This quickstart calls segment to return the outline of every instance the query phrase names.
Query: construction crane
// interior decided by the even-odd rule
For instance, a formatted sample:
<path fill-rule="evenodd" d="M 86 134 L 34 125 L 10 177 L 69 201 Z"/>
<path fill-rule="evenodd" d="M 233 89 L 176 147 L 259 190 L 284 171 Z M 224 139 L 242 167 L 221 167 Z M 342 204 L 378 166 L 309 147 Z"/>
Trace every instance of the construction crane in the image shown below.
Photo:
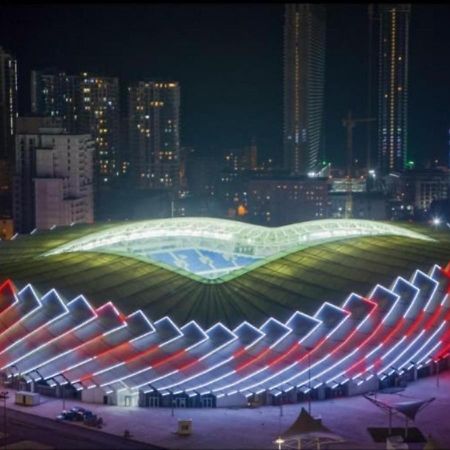
<path fill-rule="evenodd" d="M 346 176 L 347 180 L 346 187 L 346 195 L 345 214 L 345 218 L 351 218 L 352 216 L 353 203 L 352 192 L 352 179 L 353 173 L 352 169 L 353 163 L 353 129 L 357 123 L 372 122 L 376 120 L 375 118 L 353 118 L 350 110 L 347 117 L 342 120 L 342 124 L 347 130 L 347 157 Z"/>

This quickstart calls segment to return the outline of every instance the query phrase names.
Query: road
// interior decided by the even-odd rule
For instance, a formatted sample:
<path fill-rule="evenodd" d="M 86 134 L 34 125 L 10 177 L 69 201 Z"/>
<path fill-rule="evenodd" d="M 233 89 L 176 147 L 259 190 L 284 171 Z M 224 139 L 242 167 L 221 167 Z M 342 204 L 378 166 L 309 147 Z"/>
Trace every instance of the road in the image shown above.
<path fill-rule="evenodd" d="M 81 425 L 76 425 L 66 422 L 62 422 L 9 409 L 7 409 L 7 440 L 6 444 L 10 444 L 20 441 L 33 441 L 50 446 L 56 450 L 76 450 L 80 449 L 105 450 L 135 450 L 139 449 L 158 450 L 162 448 L 105 433 L 99 430 L 93 430 Z M 0 430 L 4 432 L 4 409 L 0 407 Z M 0 438 L 0 450 L 3 450 L 5 443 L 4 438 Z"/>

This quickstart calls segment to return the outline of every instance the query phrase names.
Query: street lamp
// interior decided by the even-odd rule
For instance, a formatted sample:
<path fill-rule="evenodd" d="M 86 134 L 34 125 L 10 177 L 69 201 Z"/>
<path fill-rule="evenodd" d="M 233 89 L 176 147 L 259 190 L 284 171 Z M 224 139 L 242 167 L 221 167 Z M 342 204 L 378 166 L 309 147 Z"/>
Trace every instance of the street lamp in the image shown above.
<path fill-rule="evenodd" d="M 5 450 L 6 450 L 7 434 L 7 426 L 6 407 L 6 400 L 8 399 L 9 393 L 8 391 L 1 391 L 0 394 L 0 399 L 3 399 L 4 403 L 4 412 L 3 416 L 4 420 L 4 428 L 3 426 L 4 432 L 4 446 Z"/>
<path fill-rule="evenodd" d="M 432 222 L 435 227 L 438 227 L 441 223 L 441 219 L 438 217 L 433 217 Z"/>
<path fill-rule="evenodd" d="M 281 449 L 282 444 L 286 441 L 284 440 L 280 437 L 278 437 L 275 441 L 274 443 L 278 445 L 278 450 L 282 450 Z"/>

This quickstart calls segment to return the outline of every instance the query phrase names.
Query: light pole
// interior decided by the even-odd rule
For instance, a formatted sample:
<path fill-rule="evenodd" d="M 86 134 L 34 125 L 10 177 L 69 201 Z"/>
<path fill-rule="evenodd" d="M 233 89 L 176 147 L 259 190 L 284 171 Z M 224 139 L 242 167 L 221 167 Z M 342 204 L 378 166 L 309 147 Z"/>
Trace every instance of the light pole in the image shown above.
<path fill-rule="evenodd" d="M 6 407 L 6 400 L 7 400 L 9 395 L 8 391 L 1 391 L 0 394 L 0 398 L 3 399 L 4 403 L 4 412 L 3 416 L 4 422 L 4 428 L 3 426 L 4 432 L 4 446 L 5 450 L 6 450 L 7 434 L 7 426 Z"/>
<path fill-rule="evenodd" d="M 63 412 L 65 409 L 65 398 L 64 385 L 60 385 L 61 390 L 62 402 L 63 408 Z"/>
<path fill-rule="evenodd" d="M 310 354 L 313 349 L 313 347 L 304 347 L 304 348 L 307 352 L 308 372 L 308 412 L 311 416 L 311 369 Z"/>
<path fill-rule="evenodd" d="M 173 395 L 173 391 L 170 391 L 170 395 L 171 409 L 171 416 L 174 417 L 174 404 Z"/>
<path fill-rule="evenodd" d="M 437 360 L 435 361 L 436 367 L 436 387 L 439 388 L 439 369 L 440 369 L 439 365 L 439 361 Z"/>
<path fill-rule="evenodd" d="M 284 416 L 283 415 L 283 390 L 282 390 L 278 388 L 277 389 L 280 393 L 280 417 Z"/>
<path fill-rule="evenodd" d="M 310 416 L 311 414 L 311 374 L 310 355 L 310 351 L 308 351 L 308 412 Z"/>

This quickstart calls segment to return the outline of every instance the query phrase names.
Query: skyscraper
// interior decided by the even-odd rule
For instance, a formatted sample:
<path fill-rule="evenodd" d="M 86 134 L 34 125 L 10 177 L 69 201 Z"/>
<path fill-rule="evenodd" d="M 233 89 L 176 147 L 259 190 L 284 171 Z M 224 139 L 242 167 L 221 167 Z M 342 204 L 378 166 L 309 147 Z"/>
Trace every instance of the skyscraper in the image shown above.
<path fill-rule="evenodd" d="M 178 82 L 170 82 L 142 81 L 128 88 L 129 137 L 131 158 L 131 168 L 136 186 L 140 188 L 177 188 L 180 183 L 180 138 L 179 125 L 180 103 L 180 88 Z"/>
<path fill-rule="evenodd" d="M 14 57 L 0 47 L 0 159 L 5 160 L 9 160 L 14 158 L 14 142 L 15 126 L 18 113 L 17 110 L 17 62 Z"/>
<path fill-rule="evenodd" d="M 119 85 L 118 78 L 92 76 L 83 72 L 80 81 L 81 105 L 81 132 L 90 134 L 94 141 L 96 149 L 94 159 L 95 177 L 96 185 L 100 186 L 109 184 L 119 171 L 120 114 L 119 104 Z"/>
<path fill-rule="evenodd" d="M 393 171 L 402 172 L 405 168 L 407 160 L 407 116 L 408 82 L 409 25 L 411 8 L 410 4 L 385 4 L 379 6 L 379 16 L 378 97 L 378 164 L 382 175 Z"/>
<path fill-rule="evenodd" d="M 81 131 L 80 125 L 81 121 L 81 112 L 80 77 L 66 74 L 65 72 L 52 68 L 41 70 L 33 70 L 31 73 L 31 110 L 34 114 L 47 117 L 61 118 L 63 127 L 70 133 L 77 133 Z"/>
<path fill-rule="evenodd" d="M 12 173 L 14 165 L 14 138 L 17 115 L 17 62 L 13 56 L 0 47 L 0 218 L 11 220 L 12 214 Z"/>
<path fill-rule="evenodd" d="M 291 174 L 304 174 L 316 169 L 323 138 L 322 133 L 325 60 L 325 28 L 326 14 L 324 6 L 317 4 L 287 4 L 285 12 L 284 45 L 284 166 Z"/>

